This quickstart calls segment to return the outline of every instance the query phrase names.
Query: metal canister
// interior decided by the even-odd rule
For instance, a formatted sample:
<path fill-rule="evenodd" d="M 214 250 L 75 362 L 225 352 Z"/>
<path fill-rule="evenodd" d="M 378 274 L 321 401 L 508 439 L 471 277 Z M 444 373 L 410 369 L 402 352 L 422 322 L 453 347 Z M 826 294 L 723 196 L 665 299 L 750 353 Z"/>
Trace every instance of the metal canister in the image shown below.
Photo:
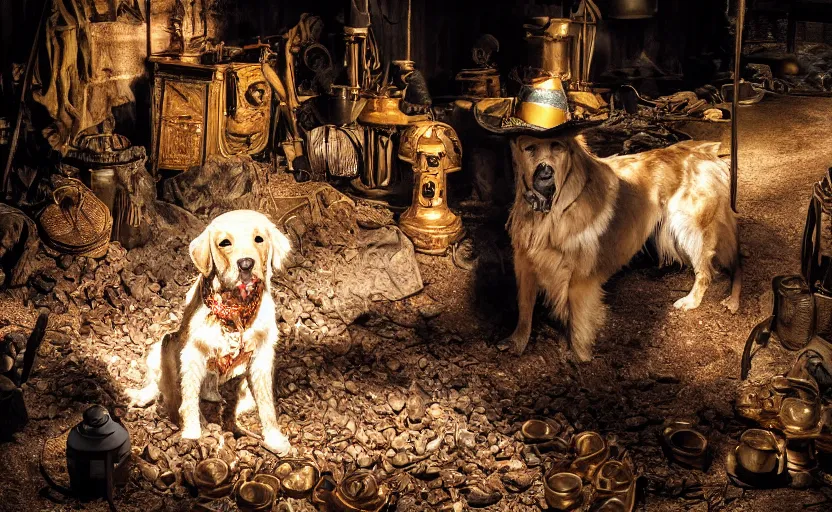
<path fill-rule="evenodd" d="M 528 53 L 529 65 L 539 68 L 564 81 L 568 81 L 572 78 L 574 70 L 572 68 L 574 38 L 569 33 L 570 19 L 550 19 L 544 30 L 527 30 L 525 39 L 528 46 Z"/>

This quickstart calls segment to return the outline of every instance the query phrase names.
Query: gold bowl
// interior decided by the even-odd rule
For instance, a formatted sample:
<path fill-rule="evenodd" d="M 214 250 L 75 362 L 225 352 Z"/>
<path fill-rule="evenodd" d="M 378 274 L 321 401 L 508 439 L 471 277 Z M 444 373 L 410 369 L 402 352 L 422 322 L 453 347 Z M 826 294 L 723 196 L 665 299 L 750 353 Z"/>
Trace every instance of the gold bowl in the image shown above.
<path fill-rule="evenodd" d="M 252 479 L 252 481 L 266 485 L 270 487 L 274 492 L 276 497 L 281 490 L 280 480 L 275 476 L 268 474 L 262 473 L 255 475 Z"/>
<path fill-rule="evenodd" d="M 267 484 L 253 481 L 242 483 L 236 494 L 236 502 L 239 508 L 245 512 L 257 512 L 266 511 L 271 509 L 275 499 L 275 491 Z"/>
<path fill-rule="evenodd" d="M 281 479 L 281 486 L 283 493 L 290 497 L 300 499 L 308 497 L 312 492 L 319 478 L 319 470 L 310 464 L 303 464 L 288 473 L 286 477 Z"/>
<path fill-rule="evenodd" d="M 379 484 L 374 474 L 368 470 L 358 470 L 346 476 L 336 488 L 332 496 L 332 503 L 337 511 L 352 512 L 376 512 L 382 509 L 387 503 L 389 493 L 387 487 Z"/>
<path fill-rule="evenodd" d="M 224 460 L 217 458 L 210 458 L 202 461 L 197 465 L 194 471 L 194 482 L 199 490 L 200 494 L 206 497 L 222 497 L 228 495 L 232 488 L 232 477 L 229 466 Z"/>
<path fill-rule="evenodd" d="M 692 424 L 687 422 L 675 422 L 666 427 L 663 431 L 663 439 L 665 447 L 669 452 L 668 456 L 675 461 L 683 465 L 700 469 L 705 470 L 708 464 L 708 441 L 705 436 L 693 428 Z"/>
<path fill-rule="evenodd" d="M 547 422 L 539 420 L 528 420 L 521 426 L 521 431 L 526 441 L 533 442 L 540 442 L 551 441 L 557 433 L 556 429 L 552 425 Z"/>
<path fill-rule="evenodd" d="M 551 507 L 557 510 L 571 510 L 579 507 L 583 499 L 583 482 L 581 477 L 573 473 L 567 472 L 556 472 L 546 476 L 544 480 L 544 494 L 547 504 Z"/>

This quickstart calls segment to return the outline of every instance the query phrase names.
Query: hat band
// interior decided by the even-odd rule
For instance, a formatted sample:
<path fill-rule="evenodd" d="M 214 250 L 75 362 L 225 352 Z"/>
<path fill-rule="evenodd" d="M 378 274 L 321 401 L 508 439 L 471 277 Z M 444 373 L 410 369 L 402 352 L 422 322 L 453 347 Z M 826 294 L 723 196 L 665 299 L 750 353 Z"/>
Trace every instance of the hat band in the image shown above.
<path fill-rule="evenodd" d="M 520 99 L 523 103 L 528 102 L 559 109 L 566 111 L 568 110 L 568 101 L 565 92 L 561 89 L 557 89 L 553 90 L 549 89 L 532 89 L 524 94 L 522 94 Z"/>

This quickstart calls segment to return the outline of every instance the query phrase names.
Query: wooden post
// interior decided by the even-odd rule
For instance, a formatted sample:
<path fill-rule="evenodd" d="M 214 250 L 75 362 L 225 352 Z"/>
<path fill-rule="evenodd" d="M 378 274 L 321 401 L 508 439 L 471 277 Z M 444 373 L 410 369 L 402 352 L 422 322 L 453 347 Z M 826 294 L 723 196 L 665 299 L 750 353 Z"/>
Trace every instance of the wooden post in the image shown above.
<path fill-rule="evenodd" d="M 734 212 L 738 213 L 736 205 L 737 195 L 738 163 L 738 131 L 739 91 L 741 67 L 742 41 L 742 36 L 745 12 L 745 0 L 738 0 L 737 10 L 736 27 L 735 57 L 734 68 L 734 88 L 732 102 L 732 126 L 731 149 L 730 176 L 730 191 L 731 207 Z"/>

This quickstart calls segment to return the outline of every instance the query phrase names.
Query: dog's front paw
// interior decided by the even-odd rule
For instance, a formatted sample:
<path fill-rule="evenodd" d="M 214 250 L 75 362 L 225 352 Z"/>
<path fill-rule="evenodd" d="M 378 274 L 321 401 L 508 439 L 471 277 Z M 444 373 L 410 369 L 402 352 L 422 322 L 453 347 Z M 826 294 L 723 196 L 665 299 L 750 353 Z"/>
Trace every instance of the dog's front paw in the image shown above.
<path fill-rule="evenodd" d="M 674 304 L 675 309 L 680 309 L 684 311 L 695 309 L 700 305 L 699 301 L 697 301 L 695 297 L 689 295 L 677 300 Z"/>
<path fill-rule="evenodd" d="M 288 455 L 291 449 L 291 445 L 287 437 L 278 430 L 270 430 L 264 433 L 264 439 L 263 443 L 264 447 L 278 456 L 284 456 Z"/>
<path fill-rule="evenodd" d="M 572 358 L 574 362 L 579 363 L 588 363 L 592 361 L 593 357 L 591 348 L 586 348 L 573 343 L 572 348 Z"/>
<path fill-rule="evenodd" d="M 182 431 L 181 438 L 189 440 L 198 440 L 201 436 L 201 427 L 198 425 L 186 425 Z"/>
<path fill-rule="evenodd" d="M 731 314 L 736 314 L 739 308 L 740 304 L 739 297 L 729 296 L 721 301 L 721 304 L 728 309 Z"/>
<path fill-rule="evenodd" d="M 512 354 L 518 356 L 523 354 L 528 344 L 528 338 L 526 338 L 515 336 L 511 336 L 498 342 L 497 347 L 499 351 L 508 351 Z"/>
<path fill-rule="evenodd" d="M 126 389 L 123 393 L 129 398 L 128 407 L 145 407 L 151 403 L 156 397 L 156 392 L 149 392 L 145 389 Z"/>

